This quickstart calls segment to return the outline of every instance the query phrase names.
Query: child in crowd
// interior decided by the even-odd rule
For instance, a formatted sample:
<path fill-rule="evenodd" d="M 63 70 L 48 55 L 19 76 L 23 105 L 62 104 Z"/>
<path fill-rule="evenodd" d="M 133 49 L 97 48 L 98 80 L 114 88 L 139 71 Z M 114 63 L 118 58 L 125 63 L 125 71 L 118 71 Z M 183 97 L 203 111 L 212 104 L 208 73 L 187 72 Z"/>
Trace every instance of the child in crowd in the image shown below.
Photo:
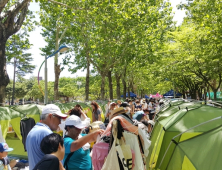
<path fill-rule="evenodd" d="M 59 134 L 53 133 L 49 135 L 44 137 L 41 142 L 40 147 L 43 153 L 46 154 L 36 165 L 33 170 L 65 170 L 61 162 L 61 160 L 63 160 L 65 153 L 65 151 L 63 139 Z"/>
<path fill-rule="evenodd" d="M 12 151 L 13 149 L 14 148 L 9 148 L 7 144 L 8 143 L 0 143 L 0 170 L 11 170 L 11 168 L 13 168 L 16 164 L 16 160 L 9 161 L 8 157 L 7 159 L 8 152 Z"/>

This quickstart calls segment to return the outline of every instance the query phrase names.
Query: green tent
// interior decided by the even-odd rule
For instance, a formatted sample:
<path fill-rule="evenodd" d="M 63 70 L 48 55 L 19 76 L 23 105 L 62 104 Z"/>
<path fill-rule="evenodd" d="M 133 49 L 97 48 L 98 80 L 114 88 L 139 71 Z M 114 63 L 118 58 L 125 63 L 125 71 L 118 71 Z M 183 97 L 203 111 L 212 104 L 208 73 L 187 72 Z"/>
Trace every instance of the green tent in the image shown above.
<path fill-rule="evenodd" d="M 28 105 L 19 105 L 11 107 L 12 108 L 6 107 L 0 107 L 0 122 L 2 133 L 3 138 L 5 139 L 9 146 L 10 147 L 14 148 L 14 150 L 8 154 L 11 155 L 16 156 L 20 158 L 27 158 L 27 154 L 24 150 L 24 147 L 22 143 L 22 137 L 20 133 L 20 122 L 22 118 L 26 116 L 34 119 L 36 123 L 40 121 L 40 117 L 42 109 L 45 105 L 26 104 Z M 85 103 L 77 102 L 73 102 L 75 103 L 55 103 L 61 110 L 64 113 L 68 112 L 68 110 L 72 109 L 76 104 L 80 104 L 81 105 L 83 109 L 88 111 L 87 116 L 92 119 L 92 111 L 90 106 Z M 104 115 L 102 112 L 102 121 L 104 121 Z M 9 129 L 12 128 L 13 130 Z"/>
<path fill-rule="evenodd" d="M 10 147 L 14 148 L 14 150 L 13 151 L 9 153 L 9 155 L 18 156 L 19 158 L 26 157 L 27 157 L 27 153 L 24 151 L 24 147 L 21 140 L 22 138 L 21 134 L 20 133 L 20 122 L 22 118 L 26 116 L 29 117 L 33 118 L 35 121 L 35 122 L 39 122 L 40 118 L 40 114 L 41 112 L 42 106 L 38 105 L 30 104 L 26 105 L 20 105 L 9 108 L 10 107 L 0 107 L 0 121 L 3 138 L 5 139 L 9 146 Z"/>
<path fill-rule="evenodd" d="M 177 143 L 172 143 L 175 147 L 166 169 L 169 170 L 208 170 L 212 169 L 213 170 L 217 170 L 221 169 L 222 165 L 221 159 L 222 155 L 221 149 L 222 137 L 222 126 L 221 117 L 217 118 L 219 119 L 214 119 L 213 122 L 217 122 L 217 124 L 220 120 L 220 125 L 217 127 L 201 134 L 181 142 Z M 200 125 L 205 127 L 205 124 Z"/>
<path fill-rule="evenodd" d="M 167 99 L 169 100 L 164 100 L 164 105 L 162 106 L 160 111 L 159 114 L 161 114 L 168 110 L 172 108 L 172 106 L 178 106 L 183 103 L 184 103 L 184 100 L 180 99 L 173 99 L 171 100 Z"/>
<path fill-rule="evenodd" d="M 161 120 L 162 120 L 167 117 L 168 117 L 173 114 L 180 110 L 181 109 L 185 109 L 187 107 L 191 108 L 193 105 L 196 109 L 197 106 L 201 106 L 203 104 L 200 102 L 196 103 L 198 102 L 193 103 L 195 102 L 183 102 L 185 103 L 181 103 L 178 105 L 172 105 L 174 106 L 170 105 L 171 106 L 167 109 L 165 109 L 167 110 L 163 112 L 163 111 L 157 114 L 156 120 L 160 121 Z"/>
<path fill-rule="evenodd" d="M 154 129 L 152 133 L 151 139 L 152 143 L 150 149 L 150 153 L 147 158 L 147 169 L 156 169 L 158 168 L 167 148 L 173 137 L 190 128 L 206 121 L 217 117 L 222 116 L 222 110 L 214 107 L 193 103 L 193 105 L 187 106 L 186 109 L 181 109 L 172 115 L 162 120 L 157 122 Z M 173 140 L 177 143 L 183 141 L 207 131 L 216 127 L 220 126 L 221 122 L 216 120 L 216 122 L 208 124 L 187 132 Z M 175 148 L 172 144 L 165 156 L 165 158 L 161 165 L 160 169 L 165 170 L 167 167 L 169 161 Z"/>

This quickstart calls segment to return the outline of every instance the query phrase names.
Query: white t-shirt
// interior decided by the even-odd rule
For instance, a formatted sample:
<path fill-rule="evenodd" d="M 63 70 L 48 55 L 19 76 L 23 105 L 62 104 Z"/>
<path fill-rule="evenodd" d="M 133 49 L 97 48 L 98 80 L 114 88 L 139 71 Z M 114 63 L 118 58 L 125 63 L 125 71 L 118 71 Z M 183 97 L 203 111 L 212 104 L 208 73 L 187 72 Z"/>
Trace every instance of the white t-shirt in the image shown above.
<path fill-rule="evenodd" d="M 148 104 L 145 102 L 143 105 L 143 109 L 147 109 L 148 108 Z"/>
<path fill-rule="evenodd" d="M 148 109 L 149 110 L 153 110 L 152 102 L 149 102 Z"/>

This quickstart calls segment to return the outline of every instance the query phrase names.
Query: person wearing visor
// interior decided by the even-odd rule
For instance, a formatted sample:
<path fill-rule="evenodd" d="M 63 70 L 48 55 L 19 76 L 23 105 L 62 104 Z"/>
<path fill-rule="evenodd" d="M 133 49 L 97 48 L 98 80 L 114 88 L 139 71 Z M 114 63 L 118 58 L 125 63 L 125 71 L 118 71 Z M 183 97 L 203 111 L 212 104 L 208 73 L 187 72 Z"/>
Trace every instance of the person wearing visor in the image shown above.
<path fill-rule="evenodd" d="M 40 122 L 37 123 L 31 130 L 28 134 L 27 136 L 26 143 L 26 147 L 28 155 L 29 167 L 30 170 L 32 170 L 35 166 L 44 156 L 45 155 L 40 148 L 40 145 L 43 138 L 48 135 L 52 133 L 58 129 L 58 125 L 61 123 L 61 119 L 64 119 L 68 116 L 64 114 L 63 114 L 59 108 L 59 107 L 53 104 L 48 104 L 43 108 L 42 113 L 40 117 Z"/>
<path fill-rule="evenodd" d="M 85 123 L 83 123 L 79 117 L 75 115 L 71 115 L 71 116 L 67 118 L 65 122 L 65 126 L 66 134 L 64 138 L 65 154 L 65 156 L 63 160 L 65 170 L 92 170 L 92 163 L 90 155 L 90 142 L 95 142 L 97 138 L 98 135 L 103 133 L 105 131 L 101 129 L 100 129 L 93 132 L 87 135 L 85 134 L 81 134 L 82 129 L 86 127 Z"/>

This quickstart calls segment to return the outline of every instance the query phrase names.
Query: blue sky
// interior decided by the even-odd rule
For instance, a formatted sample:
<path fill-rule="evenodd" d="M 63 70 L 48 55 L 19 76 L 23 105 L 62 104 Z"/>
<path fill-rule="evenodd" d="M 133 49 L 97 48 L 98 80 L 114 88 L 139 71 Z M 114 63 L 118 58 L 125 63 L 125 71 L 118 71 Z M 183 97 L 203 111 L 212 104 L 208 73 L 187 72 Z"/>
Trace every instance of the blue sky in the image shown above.
<path fill-rule="evenodd" d="M 41 53 L 40 48 L 42 48 L 47 45 L 40 33 L 41 33 L 41 27 L 37 27 L 34 31 L 30 33 L 30 43 L 33 44 L 33 45 L 29 52 L 33 54 L 32 55 L 34 59 L 33 64 L 36 65 L 36 69 L 34 70 L 33 74 L 27 74 L 25 78 L 29 78 L 29 77 L 33 76 L 37 77 L 38 71 L 41 64 L 44 60 L 45 57 L 40 55 L 42 54 Z M 180 0 L 168 0 L 170 1 L 173 8 L 173 10 L 175 13 L 174 17 L 174 21 L 177 21 L 177 25 L 181 24 L 185 15 L 185 11 L 177 10 L 176 5 L 177 5 L 182 1 Z M 48 66 L 48 81 L 54 81 L 54 62 L 53 58 L 49 58 L 47 61 Z M 68 77 L 85 76 L 86 72 L 79 71 L 75 74 L 70 74 L 72 73 L 68 72 L 68 69 L 65 69 L 61 72 L 60 77 Z M 40 9 L 39 5 L 36 3 L 31 3 L 29 9 L 33 11 L 39 11 Z M 11 80 L 13 77 L 13 67 L 9 65 L 7 67 L 7 71 Z M 44 79 L 44 66 L 43 66 L 40 73 L 40 77 L 43 77 Z M 63 55 L 60 55 L 59 60 L 59 62 L 62 62 L 62 59 Z M 36 20 L 39 20 L 39 18 L 40 17 L 36 16 Z"/>

